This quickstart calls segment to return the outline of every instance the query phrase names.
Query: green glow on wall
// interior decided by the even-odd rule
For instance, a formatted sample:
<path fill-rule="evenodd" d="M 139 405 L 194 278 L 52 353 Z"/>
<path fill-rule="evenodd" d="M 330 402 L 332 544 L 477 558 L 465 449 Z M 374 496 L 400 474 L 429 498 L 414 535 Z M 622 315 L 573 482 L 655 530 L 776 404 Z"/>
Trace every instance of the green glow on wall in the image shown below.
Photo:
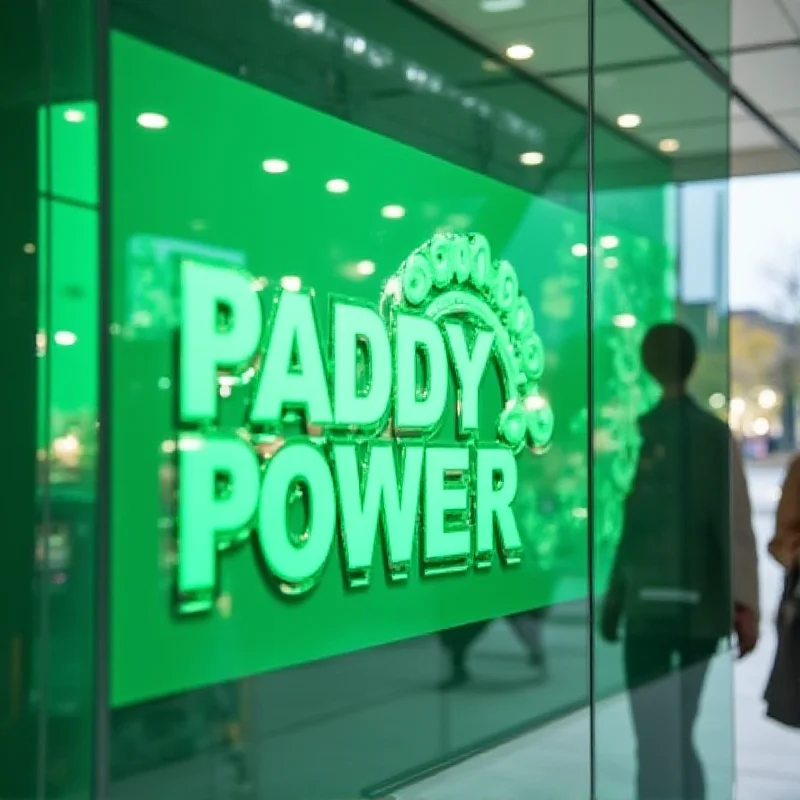
<path fill-rule="evenodd" d="M 588 288 L 584 215 L 117 33 L 112 38 L 112 524 L 112 701 L 115 706 L 301 663 L 587 594 L 587 441 Z M 635 444 L 630 433 L 650 391 L 632 363 L 644 327 L 669 312 L 662 292 L 671 261 L 662 243 L 610 225 L 599 232 L 618 237 L 617 266 L 597 278 L 597 320 L 614 355 L 599 371 L 606 395 L 625 397 L 624 414 L 607 423 L 615 446 L 597 459 L 597 477 L 610 544 Z M 268 534 L 276 525 L 293 530 L 308 550 Z M 178 554 L 183 530 L 196 530 L 205 542 Z M 164 115 L 167 126 L 144 128 L 136 120 L 147 112 Z M 496 258 L 498 271 L 492 303 L 481 291 Z M 335 178 L 348 180 L 348 192 L 331 192 L 325 187 Z M 283 371 L 278 393 L 260 376 Z M 450 291 L 469 276 L 479 291 Z M 293 491 L 293 503 L 263 502 Z M 336 516 L 356 535 L 336 534 Z M 387 426 L 405 435 L 382 439 Z M 185 351 L 187 326 L 196 345 Z M 396 358 L 400 345 L 415 356 Z"/>

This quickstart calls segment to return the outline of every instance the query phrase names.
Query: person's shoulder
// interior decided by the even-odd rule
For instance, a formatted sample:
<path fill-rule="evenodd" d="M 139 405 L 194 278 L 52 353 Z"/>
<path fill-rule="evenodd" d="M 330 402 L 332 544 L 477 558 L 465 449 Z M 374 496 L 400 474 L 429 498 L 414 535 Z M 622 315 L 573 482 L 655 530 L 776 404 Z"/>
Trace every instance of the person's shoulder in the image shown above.
<path fill-rule="evenodd" d="M 702 408 L 693 401 L 690 424 L 694 432 L 694 436 L 698 441 L 702 441 L 717 454 L 722 450 L 730 450 L 733 441 L 730 429 L 727 423 L 711 412 Z"/>
<path fill-rule="evenodd" d="M 786 478 L 788 481 L 791 477 L 792 480 L 800 482 L 800 453 L 795 453 L 788 461 L 786 472 Z"/>

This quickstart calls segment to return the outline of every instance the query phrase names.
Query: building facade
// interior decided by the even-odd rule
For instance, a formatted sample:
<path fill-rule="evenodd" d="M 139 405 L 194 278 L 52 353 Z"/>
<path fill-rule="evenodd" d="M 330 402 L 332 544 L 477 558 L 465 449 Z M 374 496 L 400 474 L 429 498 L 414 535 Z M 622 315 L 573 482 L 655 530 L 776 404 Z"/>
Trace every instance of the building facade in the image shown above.
<path fill-rule="evenodd" d="M 621 650 L 597 636 L 597 619 L 639 454 L 638 419 L 659 397 L 638 356 L 643 336 L 652 325 L 682 317 L 680 184 L 728 178 L 729 90 L 688 43 L 697 32 L 727 42 L 728 4 L 709 0 L 702 18 L 646 13 L 651 4 L 606 0 L 316 0 L 25 1 L 1 11 L 4 206 L 2 315 L 8 462 L 3 495 L 9 534 L 1 571 L 8 594 L 3 624 L 0 797 L 21 798 L 152 798 L 331 800 L 353 797 L 463 797 L 461 770 L 536 730 L 547 735 L 501 774 L 533 772 L 546 797 L 627 797 L 614 744 L 625 721 L 604 709 L 625 687 Z M 730 653 L 721 647 L 710 688 L 720 729 L 699 736 L 717 797 L 731 796 Z M 721 324 L 702 332 L 704 394 L 728 393 L 724 266 L 712 259 L 707 265 Z M 500 780 L 484 797 L 530 797 Z M 566 719 L 572 727 L 568 742 L 546 727 Z"/>

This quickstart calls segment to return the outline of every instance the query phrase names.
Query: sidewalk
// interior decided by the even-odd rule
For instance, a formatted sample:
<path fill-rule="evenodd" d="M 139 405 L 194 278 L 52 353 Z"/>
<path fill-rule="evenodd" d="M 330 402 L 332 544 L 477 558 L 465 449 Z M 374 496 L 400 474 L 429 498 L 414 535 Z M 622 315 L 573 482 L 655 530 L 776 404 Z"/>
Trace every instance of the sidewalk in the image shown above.
<path fill-rule="evenodd" d="M 761 591 L 765 619 L 762 640 L 755 654 L 732 668 L 728 655 L 719 655 L 709 673 L 695 740 L 703 759 L 709 782 L 707 800 L 731 800 L 730 785 L 735 779 L 737 800 L 797 800 L 800 796 L 800 732 L 783 729 L 764 718 L 761 697 L 775 648 L 775 636 L 770 617 L 780 591 L 782 575 L 765 553 L 774 521 L 774 507 L 786 460 L 752 465 L 748 469 L 761 565 Z M 544 727 L 398 793 L 397 800 L 524 800 L 533 797 L 540 800 L 589 797 L 589 714 L 587 709 Z M 634 795 L 634 745 L 626 697 L 618 696 L 598 705 L 596 719 L 596 763 L 597 797 L 603 800 L 630 800 Z M 735 753 L 731 747 L 731 724 L 735 724 Z"/>
<path fill-rule="evenodd" d="M 783 574 L 770 558 L 765 550 L 774 525 L 774 511 L 787 459 L 780 461 L 776 458 L 775 463 L 751 465 L 748 476 L 754 501 L 755 519 L 760 559 L 762 614 L 762 638 L 756 653 L 736 667 L 736 742 L 739 800 L 794 800 L 800 796 L 800 731 L 785 730 L 764 718 L 762 695 L 775 650 L 776 638 L 773 617 L 782 586 Z"/>

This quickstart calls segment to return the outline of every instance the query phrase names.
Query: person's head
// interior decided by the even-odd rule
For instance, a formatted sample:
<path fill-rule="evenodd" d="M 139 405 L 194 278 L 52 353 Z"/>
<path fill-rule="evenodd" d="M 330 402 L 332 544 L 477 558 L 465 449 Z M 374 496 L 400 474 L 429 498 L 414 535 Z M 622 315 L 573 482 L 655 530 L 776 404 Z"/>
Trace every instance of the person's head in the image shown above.
<path fill-rule="evenodd" d="M 662 323 L 652 327 L 645 336 L 642 346 L 642 361 L 645 368 L 662 387 L 666 393 L 679 393 L 683 391 L 695 367 L 697 356 L 697 348 L 694 338 L 688 329 L 678 323 Z"/>

